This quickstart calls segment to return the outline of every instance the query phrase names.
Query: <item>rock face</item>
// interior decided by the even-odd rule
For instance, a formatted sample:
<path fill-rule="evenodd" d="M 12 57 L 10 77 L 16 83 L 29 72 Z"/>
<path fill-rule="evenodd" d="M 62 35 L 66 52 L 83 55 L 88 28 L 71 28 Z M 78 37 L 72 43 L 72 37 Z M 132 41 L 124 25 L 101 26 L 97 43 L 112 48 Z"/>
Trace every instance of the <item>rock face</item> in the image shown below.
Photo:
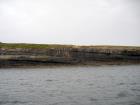
<path fill-rule="evenodd" d="M 67 46 L 60 47 L 56 47 L 50 46 L 52 47 L 44 48 L 9 48 L 1 47 L 0 50 L 0 67 L 11 65 L 26 64 L 24 65 L 32 64 L 36 65 L 37 64 L 44 64 L 46 65 L 51 63 L 70 64 L 75 64 L 79 63 L 84 64 L 91 62 L 100 61 L 106 62 L 109 61 L 113 62 L 118 61 L 123 61 L 121 62 L 128 61 L 135 61 L 140 62 L 140 47 L 122 47 L 102 46 L 75 46 L 65 47 Z"/>

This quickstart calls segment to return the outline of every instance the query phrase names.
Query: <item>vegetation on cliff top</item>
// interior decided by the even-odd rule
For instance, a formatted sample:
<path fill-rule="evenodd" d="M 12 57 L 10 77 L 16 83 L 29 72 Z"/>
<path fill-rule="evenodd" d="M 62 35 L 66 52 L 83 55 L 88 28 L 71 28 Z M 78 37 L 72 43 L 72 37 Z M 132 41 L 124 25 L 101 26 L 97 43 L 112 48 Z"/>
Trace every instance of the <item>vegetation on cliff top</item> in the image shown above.
<path fill-rule="evenodd" d="M 33 44 L 19 43 L 0 43 L 0 48 L 40 48 L 38 49 L 43 48 L 53 48 L 66 47 L 72 47 L 72 45 L 64 45 L 50 44 Z"/>
<path fill-rule="evenodd" d="M 133 49 L 137 50 L 140 50 L 140 47 L 138 46 L 102 46 L 104 45 L 96 46 L 80 46 L 70 45 L 66 45 L 52 44 L 33 44 L 19 43 L 0 43 L 0 48 L 14 48 L 12 49 L 17 48 L 35 48 L 36 50 L 36 48 L 40 49 L 44 48 L 42 49 L 46 48 L 44 49 L 49 48 L 92 48 L 107 49 L 128 49 L 135 50 Z"/>

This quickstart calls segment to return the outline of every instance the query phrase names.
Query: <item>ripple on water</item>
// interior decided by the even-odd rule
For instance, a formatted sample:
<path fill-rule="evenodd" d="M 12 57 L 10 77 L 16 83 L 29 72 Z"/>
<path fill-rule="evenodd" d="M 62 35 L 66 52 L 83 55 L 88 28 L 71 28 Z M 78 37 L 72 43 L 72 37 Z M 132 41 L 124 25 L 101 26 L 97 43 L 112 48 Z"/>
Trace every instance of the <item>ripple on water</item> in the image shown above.
<path fill-rule="evenodd" d="M 135 91 L 139 92 L 140 90 L 140 89 L 136 88 L 134 88 L 130 90 Z"/>
<path fill-rule="evenodd" d="M 137 83 L 133 82 L 135 83 L 130 83 L 130 85 L 137 85 Z"/>
<path fill-rule="evenodd" d="M 98 99 L 90 97 L 90 99 L 88 100 L 93 101 L 98 101 Z"/>
<path fill-rule="evenodd" d="M 28 102 L 20 101 L 14 100 L 16 101 L 0 101 L 0 105 L 7 104 L 13 105 L 17 104 L 21 104 L 30 103 Z"/>
<path fill-rule="evenodd" d="M 130 94 L 126 91 L 121 91 L 121 92 L 117 94 L 117 98 L 122 98 L 130 96 Z"/>
<path fill-rule="evenodd" d="M 119 85 L 124 85 L 126 83 L 118 83 L 120 84 L 116 84 Z"/>
<path fill-rule="evenodd" d="M 87 85 L 92 86 L 95 84 L 91 83 Z"/>

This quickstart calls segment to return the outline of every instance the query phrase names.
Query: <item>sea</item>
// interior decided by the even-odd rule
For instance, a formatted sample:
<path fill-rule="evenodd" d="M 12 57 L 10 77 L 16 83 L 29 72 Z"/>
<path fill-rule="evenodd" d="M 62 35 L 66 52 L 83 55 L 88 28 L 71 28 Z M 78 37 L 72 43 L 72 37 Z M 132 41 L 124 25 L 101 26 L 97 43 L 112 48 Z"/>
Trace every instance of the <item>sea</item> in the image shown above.
<path fill-rule="evenodd" d="M 57 66 L 43 67 L 19 68 L 1 68 L 0 71 L 0 105 L 140 105 L 140 65 L 103 65 L 101 66 Z"/>

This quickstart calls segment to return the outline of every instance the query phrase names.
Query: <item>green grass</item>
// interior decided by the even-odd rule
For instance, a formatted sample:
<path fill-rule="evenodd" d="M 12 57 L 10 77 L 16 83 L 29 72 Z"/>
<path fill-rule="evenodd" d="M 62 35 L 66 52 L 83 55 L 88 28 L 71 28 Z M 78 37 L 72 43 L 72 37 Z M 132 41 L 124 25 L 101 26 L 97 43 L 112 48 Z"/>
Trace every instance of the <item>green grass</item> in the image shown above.
<path fill-rule="evenodd" d="M 66 45 L 52 44 L 33 44 L 19 43 L 0 43 L 0 48 L 9 48 L 13 49 L 18 48 L 26 48 L 24 49 L 28 48 L 32 48 L 36 49 L 36 48 L 40 49 L 55 48 L 74 48 L 72 47 L 79 48 L 93 48 L 97 49 L 95 48 L 100 49 L 118 49 L 123 50 L 125 49 L 130 50 L 128 49 L 133 50 L 135 49 L 140 50 L 140 47 L 138 46 L 115 46 L 105 45 L 101 45 L 97 46 L 99 45 L 95 46 L 80 46 L 70 45 Z"/>
<path fill-rule="evenodd" d="M 12 44 L 14 43 L 0 43 L 0 47 L 3 48 L 48 48 L 48 45 L 38 44 L 28 44 L 16 43 Z"/>
<path fill-rule="evenodd" d="M 34 48 L 37 49 L 35 48 L 41 49 L 43 49 L 46 48 L 44 49 L 49 48 L 68 48 L 69 46 L 69 48 L 73 46 L 71 45 L 64 45 L 50 44 L 33 44 L 19 43 L 0 43 L 0 48 L 9 48 L 13 49 L 18 48 Z"/>

